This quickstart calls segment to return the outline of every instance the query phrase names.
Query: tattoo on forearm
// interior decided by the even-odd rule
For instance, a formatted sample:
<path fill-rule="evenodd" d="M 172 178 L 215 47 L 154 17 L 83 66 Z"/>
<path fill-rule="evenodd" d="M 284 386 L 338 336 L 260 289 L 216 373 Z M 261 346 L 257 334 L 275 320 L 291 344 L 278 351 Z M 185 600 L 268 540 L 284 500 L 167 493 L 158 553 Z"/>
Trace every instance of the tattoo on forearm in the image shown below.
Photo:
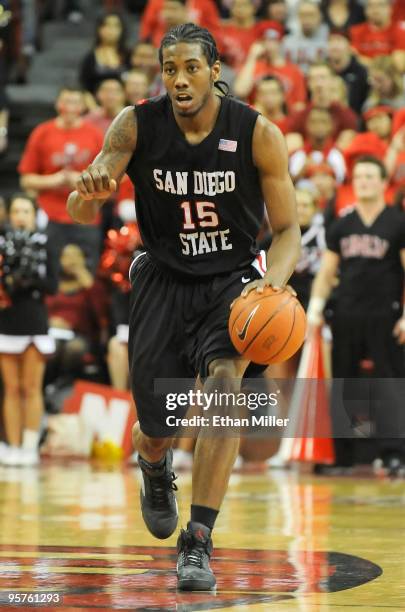
<path fill-rule="evenodd" d="M 120 179 L 125 172 L 128 163 L 136 144 L 136 116 L 133 109 L 126 109 L 123 113 L 118 116 L 109 129 L 106 135 L 102 151 L 97 156 L 92 165 L 100 164 L 105 167 L 111 176 L 116 176 Z"/>
<path fill-rule="evenodd" d="M 135 112 L 126 110 L 126 112 L 119 116 L 107 133 L 103 149 L 105 152 L 116 151 L 128 152 L 128 147 L 132 146 L 134 142 L 136 119 Z"/>

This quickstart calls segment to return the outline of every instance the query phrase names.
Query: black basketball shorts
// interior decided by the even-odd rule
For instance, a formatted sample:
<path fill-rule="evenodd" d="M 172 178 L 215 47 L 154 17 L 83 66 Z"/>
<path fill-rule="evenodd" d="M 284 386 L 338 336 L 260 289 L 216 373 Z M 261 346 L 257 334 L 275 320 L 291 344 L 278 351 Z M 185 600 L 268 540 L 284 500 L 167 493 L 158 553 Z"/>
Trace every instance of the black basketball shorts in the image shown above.
<path fill-rule="evenodd" d="M 140 427 L 143 433 L 151 437 L 172 437 L 177 429 L 165 424 L 168 414 L 181 418 L 188 411 L 188 405 L 168 413 L 164 396 L 154 392 L 155 379 L 195 379 L 199 373 L 203 381 L 207 377 L 209 364 L 217 358 L 236 358 L 238 354 L 231 342 L 228 331 L 228 320 L 232 301 L 239 296 L 247 283 L 263 276 L 265 271 L 265 255 L 263 250 L 247 269 L 194 282 L 183 282 L 159 269 L 148 253 L 142 253 L 135 258 L 130 268 L 131 291 L 129 333 L 129 357 L 131 389 L 135 400 Z M 266 367 L 251 364 L 246 375 L 255 376 Z"/>

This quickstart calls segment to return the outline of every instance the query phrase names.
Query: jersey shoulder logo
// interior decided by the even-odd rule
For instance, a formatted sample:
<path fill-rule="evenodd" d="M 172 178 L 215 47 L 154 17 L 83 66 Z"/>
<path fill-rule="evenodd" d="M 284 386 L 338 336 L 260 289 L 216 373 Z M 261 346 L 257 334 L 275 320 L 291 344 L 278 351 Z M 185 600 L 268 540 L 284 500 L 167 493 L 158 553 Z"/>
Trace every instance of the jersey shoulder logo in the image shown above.
<path fill-rule="evenodd" d="M 237 148 L 237 141 L 224 139 L 220 138 L 218 148 L 220 150 L 231 152 L 236 152 Z"/>

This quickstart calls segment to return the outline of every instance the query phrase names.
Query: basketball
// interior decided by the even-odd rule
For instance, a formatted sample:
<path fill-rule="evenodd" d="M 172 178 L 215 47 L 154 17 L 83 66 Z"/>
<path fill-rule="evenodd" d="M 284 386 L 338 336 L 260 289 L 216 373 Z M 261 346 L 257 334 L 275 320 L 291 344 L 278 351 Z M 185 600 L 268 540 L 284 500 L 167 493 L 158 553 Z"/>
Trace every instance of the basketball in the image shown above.
<path fill-rule="evenodd" d="M 299 301 L 286 289 L 274 289 L 270 287 L 265 287 L 263 293 L 258 293 L 254 290 L 249 293 L 246 298 L 239 297 L 235 302 L 231 310 L 229 321 L 229 333 L 233 344 L 239 353 L 251 361 L 259 364 L 268 365 L 285 361 L 295 354 L 304 342 L 306 327 L 306 319 L 305 312 Z"/>

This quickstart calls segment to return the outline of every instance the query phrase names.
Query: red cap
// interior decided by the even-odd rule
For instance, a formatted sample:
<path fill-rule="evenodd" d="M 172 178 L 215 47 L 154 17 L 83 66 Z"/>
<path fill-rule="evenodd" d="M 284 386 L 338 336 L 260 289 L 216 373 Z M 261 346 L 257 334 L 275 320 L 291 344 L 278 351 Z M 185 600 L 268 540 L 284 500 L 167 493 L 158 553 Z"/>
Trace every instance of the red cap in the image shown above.
<path fill-rule="evenodd" d="M 344 155 L 348 172 L 350 176 L 354 162 L 359 157 L 365 155 L 372 155 L 383 161 L 387 148 L 387 144 L 375 134 L 371 132 L 366 132 L 364 133 L 360 133 L 356 135 L 349 146 L 344 151 Z"/>
<path fill-rule="evenodd" d="M 362 116 L 363 116 L 364 120 L 367 121 L 372 118 L 378 115 L 383 114 L 387 114 L 391 116 L 393 115 L 394 111 L 395 110 L 391 107 L 386 105 L 379 105 L 381 106 L 376 106 L 371 108 L 364 112 Z"/>

